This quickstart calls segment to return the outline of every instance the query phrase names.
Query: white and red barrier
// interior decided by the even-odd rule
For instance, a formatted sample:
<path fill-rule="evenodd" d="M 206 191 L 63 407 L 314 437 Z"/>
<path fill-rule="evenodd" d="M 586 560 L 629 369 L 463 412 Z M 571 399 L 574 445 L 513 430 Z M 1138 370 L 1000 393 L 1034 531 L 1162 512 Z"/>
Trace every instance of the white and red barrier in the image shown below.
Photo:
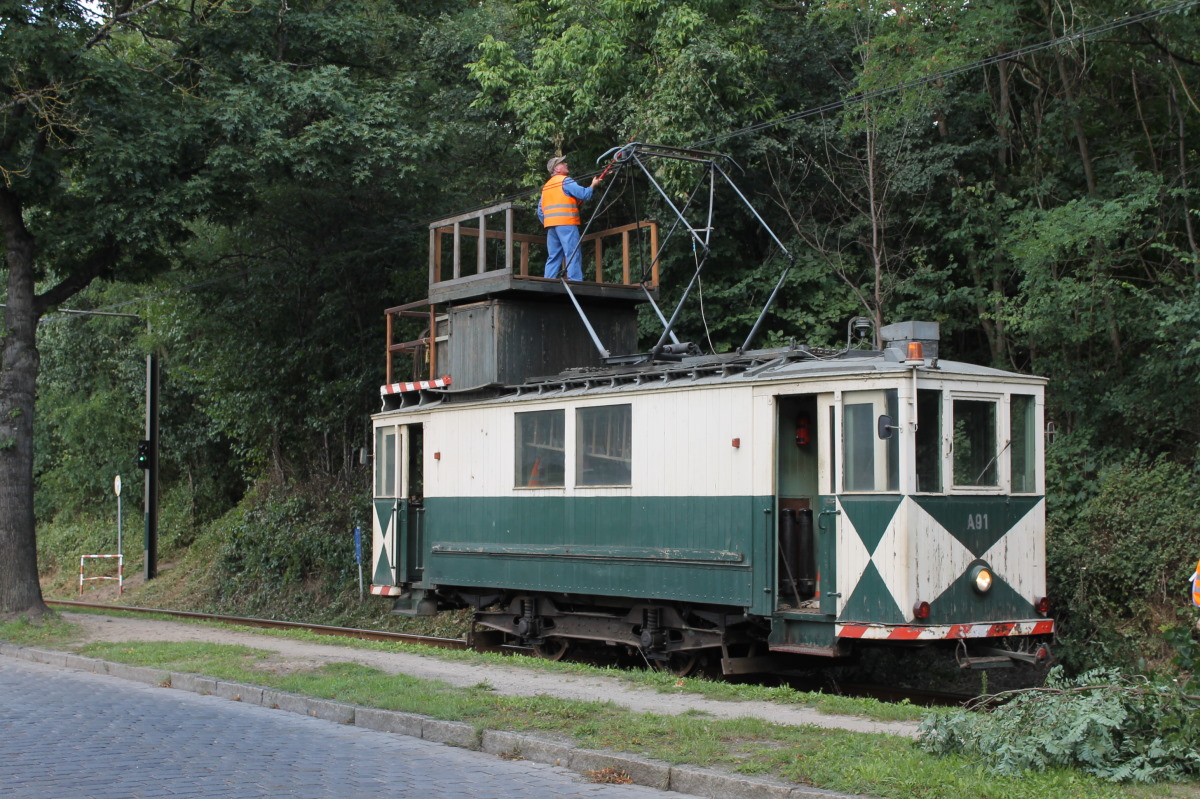
<path fill-rule="evenodd" d="M 97 554 L 95 555 L 82 555 L 80 560 L 79 595 L 82 596 L 84 588 L 85 581 L 98 580 L 118 580 L 118 593 L 123 595 L 123 555 L 103 554 Z M 101 576 L 85 577 L 84 574 L 85 561 L 91 559 L 117 559 L 117 576 Z"/>
<path fill-rule="evenodd" d="M 451 376 L 447 375 L 440 378 L 430 380 L 414 382 L 394 383 L 381 386 L 381 396 L 386 396 L 399 393 L 404 393 L 414 391 L 449 387 L 452 382 Z"/>

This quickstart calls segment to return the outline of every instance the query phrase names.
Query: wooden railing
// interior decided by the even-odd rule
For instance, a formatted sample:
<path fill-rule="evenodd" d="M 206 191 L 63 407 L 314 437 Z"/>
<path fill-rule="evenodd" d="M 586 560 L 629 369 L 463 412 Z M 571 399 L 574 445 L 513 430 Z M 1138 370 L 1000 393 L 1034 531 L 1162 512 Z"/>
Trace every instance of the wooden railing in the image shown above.
<path fill-rule="evenodd" d="M 511 273 L 529 278 L 530 244 L 545 246 L 546 236 L 521 233 L 514 231 L 514 209 L 511 201 L 430 223 L 430 286 L 445 280 L 457 279 L 500 269 L 514 270 L 514 248 L 518 267 Z M 655 258 L 658 248 L 658 230 L 656 221 L 644 220 L 585 235 L 582 239 L 581 248 L 591 244 L 595 283 L 604 283 L 604 250 L 606 240 L 620 235 L 621 261 L 620 282 L 608 281 L 609 285 L 642 285 L 642 274 L 631 275 L 632 233 L 641 229 L 648 229 L 650 266 L 645 284 L 653 290 L 659 286 L 659 267 Z M 474 273 L 463 275 L 463 237 L 476 239 Z M 495 264 L 489 264 L 488 248 L 478 242 L 501 239 L 503 257 Z M 503 229 L 489 229 L 488 217 L 503 214 Z M 449 265 L 444 263 L 445 236 L 451 236 Z"/>

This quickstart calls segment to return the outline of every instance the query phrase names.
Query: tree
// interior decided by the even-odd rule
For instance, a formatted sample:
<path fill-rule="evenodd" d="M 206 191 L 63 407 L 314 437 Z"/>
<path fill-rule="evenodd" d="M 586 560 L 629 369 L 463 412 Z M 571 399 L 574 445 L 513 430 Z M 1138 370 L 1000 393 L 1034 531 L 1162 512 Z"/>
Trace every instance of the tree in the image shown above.
<path fill-rule="evenodd" d="M 103 3 L 101 18 L 89 3 L 65 1 L 5 4 L 0 13 L 4 47 L 0 52 L 0 215 L 7 275 L 0 373 L 0 587 L 0 612 L 45 612 L 37 579 L 32 473 L 35 400 L 39 361 L 36 332 L 39 318 L 101 276 L 139 278 L 162 268 L 186 232 L 185 221 L 203 210 L 209 191 L 201 171 L 201 110 L 194 94 L 195 66 L 182 54 L 181 37 L 224 3 Z"/>
<path fill-rule="evenodd" d="M 96 282 L 142 281 L 171 268 L 175 284 L 206 283 L 177 300 L 141 306 L 155 324 L 142 345 L 164 348 L 176 367 L 172 380 L 201 410 L 189 417 L 190 429 L 216 447 L 188 441 L 186 470 L 204 467 L 202 460 L 231 447 L 240 457 L 242 479 L 253 480 L 264 466 L 317 463 L 330 474 L 347 462 L 371 401 L 368 372 L 382 370 L 382 312 L 410 273 L 423 277 L 426 214 L 441 202 L 457 208 L 459 191 L 487 186 L 495 177 L 469 178 L 461 167 L 462 156 L 503 155 L 503 142 L 488 144 L 480 117 L 460 90 L 463 66 L 488 15 L 470 3 L 409 5 L 402 11 L 389 0 L 293 0 L 288 4 L 251 0 L 232 8 L 222 0 L 202 2 L 101 3 L 102 18 L 85 2 L 27 3 L 3 10 L 0 77 L 7 99 L 0 136 L 0 210 L 8 268 L 1 413 L 8 424 L 0 434 L 0 611 L 39 611 L 32 484 L 34 399 L 39 373 L 37 321 L 50 309 Z M 43 437 L 81 432 L 71 413 L 56 413 L 57 430 L 43 429 Z M 43 457 L 39 462 L 61 485 L 70 465 Z M 70 352 L 56 336 L 56 354 Z"/>
<path fill-rule="evenodd" d="M 203 223 L 227 223 L 255 202 L 245 178 L 259 164 L 330 144 L 321 134 L 348 135 L 348 125 L 332 126 L 295 79 L 287 115 L 262 114 L 249 87 L 265 83 L 287 95 L 286 85 L 295 74 L 333 82 L 345 67 L 318 61 L 312 68 L 283 61 L 293 26 L 290 7 L 253 2 L 231 9 L 224 0 L 95 3 L 63 2 L 6 4 L 0 14 L 4 48 L 0 53 L 0 224 L 3 233 L 7 273 L 0 392 L 0 589 L 0 612 L 43 612 L 37 579 L 33 485 L 33 435 L 39 362 L 37 327 L 40 317 L 99 279 L 138 282 L 184 260 L 183 246 Z M 331 30 L 372 31 L 365 19 L 376 2 L 296 4 L 301 15 L 313 5 L 328 37 Z M 371 134 L 390 123 L 366 117 L 357 131 L 371 153 L 382 153 L 395 139 L 371 147 Z M 264 37 L 276 58 L 260 58 L 237 34 L 248 30 L 260 34 L 252 43 L 261 50 Z"/>

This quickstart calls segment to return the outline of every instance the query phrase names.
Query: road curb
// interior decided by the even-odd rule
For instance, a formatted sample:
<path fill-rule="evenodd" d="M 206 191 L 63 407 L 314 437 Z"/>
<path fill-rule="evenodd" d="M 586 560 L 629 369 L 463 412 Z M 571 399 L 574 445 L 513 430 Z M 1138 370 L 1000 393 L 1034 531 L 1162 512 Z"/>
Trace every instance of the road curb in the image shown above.
<path fill-rule="evenodd" d="M 567 768 L 581 774 L 609 769 L 624 773 L 635 784 L 712 799 L 872 799 L 866 795 L 852 795 L 690 766 L 677 766 L 627 754 L 585 749 L 566 742 L 501 730 L 481 729 L 467 723 L 441 720 L 410 713 L 365 707 L 289 693 L 243 683 L 222 681 L 197 675 L 128 665 L 52 650 L 0 643 L 0 656 L 130 680 L 157 687 L 170 688 L 263 706 L 372 730 L 399 734 L 514 759 L 518 758 Z"/>

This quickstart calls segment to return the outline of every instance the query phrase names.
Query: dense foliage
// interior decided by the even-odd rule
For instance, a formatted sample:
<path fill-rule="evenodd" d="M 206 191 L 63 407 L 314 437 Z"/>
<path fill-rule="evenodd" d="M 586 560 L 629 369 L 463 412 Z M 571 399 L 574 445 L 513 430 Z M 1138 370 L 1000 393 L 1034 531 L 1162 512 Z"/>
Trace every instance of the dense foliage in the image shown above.
<path fill-rule="evenodd" d="M 131 454 L 140 435 L 143 356 L 153 350 L 163 361 L 163 475 L 173 539 L 185 543 L 241 502 L 249 520 L 269 495 L 248 487 L 266 484 L 351 500 L 366 477 L 357 460 L 383 377 L 383 309 L 425 297 L 427 221 L 510 195 L 527 207 L 548 154 L 569 153 L 578 173 L 609 147 L 635 140 L 721 150 L 746 169 L 737 181 L 796 258 L 758 343 L 839 341 L 849 316 L 940 321 L 945 356 L 1048 376 L 1051 593 L 1073 669 L 1167 656 L 1156 627 L 1186 601 L 1185 580 L 1196 560 L 1200 365 L 1200 192 L 1200 35 L 1192 5 L 1098 33 L 1087 32 L 1156 6 L 1102 1 L 1068 7 L 1031 0 L 987 4 L 674 0 L 501 0 L 401 3 L 378 0 L 182 3 L 165 0 L 102 35 L 101 21 L 132 10 L 130 3 L 8 3 L 0 52 L 0 189 L 23 198 L 23 218 L 37 240 L 39 287 L 77 276 L 71 307 L 138 313 L 141 318 L 56 316 L 41 326 L 35 470 L 39 524 L 72 525 L 106 510 L 113 472 L 126 473 L 129 496 L 141 496 Z M 727 193 L 699 302 L 685 307 L 679 334 L 719 351 L 740 344 L 784 264 L 773 243 Z M 618 174 L 605 219 L 670 215 L 644 186 Z M 668 307 L 691 276 L 694 254 L 684 247 L 666 254 L 662 270 Z M 664 165 L 660 178 L 676 194 L 694 179 L 682 165 Z M 317 557 L 332 574 L 343 568 L 344 548 Z M 39 129 L 32 110 L 60 112 Z M 55 9 L 54 24 L 29 22 Z M 39 96 L 26 83 L 45 76 Z"/>

